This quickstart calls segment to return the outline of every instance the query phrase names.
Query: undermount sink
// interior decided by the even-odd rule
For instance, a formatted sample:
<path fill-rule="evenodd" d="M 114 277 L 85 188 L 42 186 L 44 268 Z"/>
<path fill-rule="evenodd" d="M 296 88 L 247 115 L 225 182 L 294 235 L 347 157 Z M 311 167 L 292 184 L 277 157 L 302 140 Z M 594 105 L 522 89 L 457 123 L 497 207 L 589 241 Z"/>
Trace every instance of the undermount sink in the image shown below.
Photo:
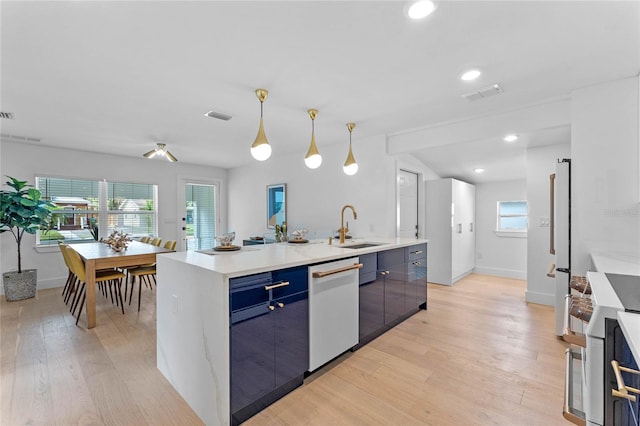
<path fill-rule="evenodd" d="M 344 245 L 340 246 L 342 248 L 357 249 L 371 247 L 382 245 L 381 243 L 368 243 L 364 242 L 366 243 L 360 243 Z"/>

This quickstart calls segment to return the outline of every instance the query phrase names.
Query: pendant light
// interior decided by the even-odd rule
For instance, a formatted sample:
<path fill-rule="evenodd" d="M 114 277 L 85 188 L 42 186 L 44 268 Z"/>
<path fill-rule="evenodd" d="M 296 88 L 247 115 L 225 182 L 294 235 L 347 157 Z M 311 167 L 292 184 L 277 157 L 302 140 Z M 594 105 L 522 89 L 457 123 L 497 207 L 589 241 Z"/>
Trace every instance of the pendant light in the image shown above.
<path fill-rule="evenodd" d="M 356 162 L 352 152 L 352 144 L 351 137 L 352 131 L 355 127 L 355 123 L 347 123 L 347 127 L 349 131 L 349 150 L 347 158 L 344 164 L 343 169 L 344 173 L 348 175 L 353 175 L 357 173 L 358 169 L 358 165 Z"/>
<path fill-rule="evenodd" d="M 307 111 L 312 121 L 312 132 L 310 145 L 307 153 L 304 160 L 307 167 L 311 169 L 316 169 L 321 165 L 322 161 L 322 156 L 320 155 L 316 145 L 315 139 L 314 128 L 314 122 L 318 112 L 316 109 L 310 109 Z"/>
<path fill-rule="evenodd" d="M 264 131 L 263 120 L 263 103 L 269 92 L 265 89 L 256 89 L 255 93 L 260 102 L 260 122 L 257 136 L 251 147 L 251 154 L 253 158 L 259 161 L 265 161 L 271 156 L 271 147 L 268 142 Z"/>

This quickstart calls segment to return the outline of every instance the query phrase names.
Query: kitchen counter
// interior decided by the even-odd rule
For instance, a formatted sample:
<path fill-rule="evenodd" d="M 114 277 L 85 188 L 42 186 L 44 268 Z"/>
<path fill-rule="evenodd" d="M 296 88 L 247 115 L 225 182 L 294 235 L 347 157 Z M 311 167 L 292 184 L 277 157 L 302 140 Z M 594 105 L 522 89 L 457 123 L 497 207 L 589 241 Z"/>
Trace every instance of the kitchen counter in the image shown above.
<path fill-rule="evenodd" d="M 331 246 L 327 240 L 315 240 L 302 244 L 280 243 L 242 247 L 239 251 L 223 252 L 208 250 L 204 253 L 192 252 L 181 252 L 159 255 L 157 259 L 157 327 L 157 367 L 205 424 L 230 425 L 230 312 L 229 279 L 238 277 L 300 266 L 309 265 L 420 244 L 428 241 L 409 238 L 384 238 L 372 237 L 364 239 L 353 239 L 341 246 L 334 240 Z M 352 249 L 344 247 L 367 242 L 380 244 L 375 246 Z"/>
<path fill-rule="evenodd" d="M 640 255 L 635 253 L 625 252 L 619 252 L 610 251 L 606 252 L 595 252 L 591 254 L 592 264 L 596 271 L 601 272 L 629 275 L 640 275 Z"/>
<path fill-rule="evenodd" d="M 629 312 L 617 312 L 618 321 L 627 342 L 635 359 L 637 364 L 640 365 L 640 314 L 637 314 Z"/>
<path fill-rule="evenodd" d="M 162 257 L 189 264 L 224 275 L 227 278 L 264 272 L 279 269 L 328 261 L 370 253 L 429 242 L 426 240 L 420 240 L 413 238 L 388 238 L 372 237 L 351 239 L 343 245 L 334 240 L 332 245 L 328 245 L 328 240 L 312 240 L 307 243 L 279 243 L 248 246 L 243 246 L 239 251 L 219 252 L 207 249 L 206 253 L 192 252 L 178 252 L 160 256 Z M 362 243 L 376 243 L 377 245 L 369 247 L 355 249 L 347 247 Z"/>

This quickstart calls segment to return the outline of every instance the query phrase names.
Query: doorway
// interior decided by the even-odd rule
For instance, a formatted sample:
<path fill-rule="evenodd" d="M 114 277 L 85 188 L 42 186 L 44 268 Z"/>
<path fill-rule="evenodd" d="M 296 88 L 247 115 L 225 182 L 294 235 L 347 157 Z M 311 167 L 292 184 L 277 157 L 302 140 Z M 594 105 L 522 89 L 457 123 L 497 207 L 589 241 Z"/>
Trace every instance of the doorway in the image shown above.
<path fill-rule="evenodd" d="M 398 227 L 398 237 L 415 238 L 419 238 L 419 213 L 418 201 L 419 185 L 419 174 L 401 169 L 400 168 L 398 176 L 399 198 Z"/>
<path fill-rule="evenodd" d="M 184 211 L 182 215 L 182 232 L 183 250 L 196 250 L 209 249 L 215 246 L 216 228 L 218 221 L 217 203 L 218 195 L 218 184 L 203 184 L 188 182 L 184 186 Z"/>

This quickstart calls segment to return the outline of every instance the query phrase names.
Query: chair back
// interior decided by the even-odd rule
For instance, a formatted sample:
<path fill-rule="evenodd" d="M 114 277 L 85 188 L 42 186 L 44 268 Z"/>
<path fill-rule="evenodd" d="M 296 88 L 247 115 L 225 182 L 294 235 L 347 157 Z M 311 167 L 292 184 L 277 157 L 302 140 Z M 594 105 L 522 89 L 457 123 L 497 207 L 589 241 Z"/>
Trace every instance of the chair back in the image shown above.
<path fill-rule="evenodd" d="M 167 240 L 163 246 L 163 247 L 167 249 L 174 250 L 175 252 L 177 241 L 173 240 Z"/>
<path fill-rule="evenodd" d="M 150 243 L 151 244 L 156 246 L 160 246 L 162 242 L 162 239 L 160 238 L 153 238 Z"/>
<path fill-rule="evenodd" d="M 81 257 L 74 249 L 68 248 L 67 251 L 68 258 L 71 266 L 71 270 L 82 282 L 86 282 L 86 278 L 85 267 L 84 263 Z"/>
<path fill-rule="evenodd" d="M 140 242 L 144 243 L 148 243 L 150 240 L 150 236 L 144 236 L 140 238 Z"/>
<path fill-rule="evenodd" d="M 68 256 L 68 253 L 67 253 L 69 249 L 67 244 L 60 242 L 58 243 L 60 251 L 63 257 L 65 264 L 70 271 L 72 270 Z"/>

